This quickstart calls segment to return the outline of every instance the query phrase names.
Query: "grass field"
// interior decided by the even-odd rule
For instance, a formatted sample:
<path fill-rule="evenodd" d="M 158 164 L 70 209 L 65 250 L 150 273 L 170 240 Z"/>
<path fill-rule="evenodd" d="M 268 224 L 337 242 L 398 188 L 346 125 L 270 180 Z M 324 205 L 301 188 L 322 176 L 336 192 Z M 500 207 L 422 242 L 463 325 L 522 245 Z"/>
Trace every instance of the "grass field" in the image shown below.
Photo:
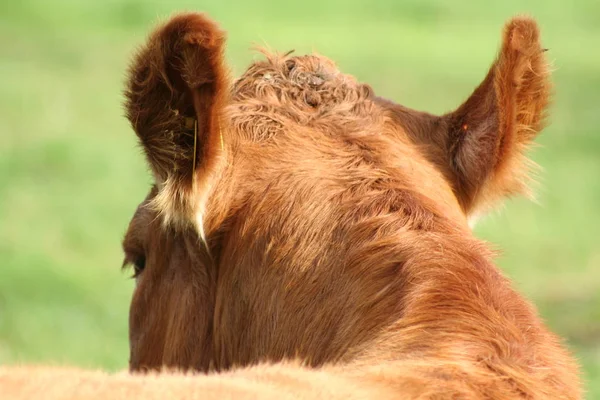
<path fill-rule="evenodd" d="M 417 0 L 276 2 L 272 1 L 122 1 L 26 0 L 0 3 L 0 285 L 0 363 L 37 362 L 117 369 L 125 367 L 128 359 L 127 330 L 128 304 L 133 284 L 121 270 L 120 240 L 133 210 L 145 194 L 151 180 L 121 108 L 124 71 L 133 48 L 142 41 L 152 23 L 178 9 L 207 10 L 229 33 L 228 58 L 238 74 L 256 55 L 248 49 L 254 44 L 266 44 L 278 50 L 317 51 L 337 61 L 342 69 L 371 84 L 379 94 L 414 108 L 440 113 L 455 108 L 483 78 L 497 50 L 503 21 L 514 14 L 527 12 L 538 19 L 550 58 L 554 60 L 556 91 L 550 127 L 544 132 L 532 157 L 544 167 L 538 205 L 518 198 L 478 225 L 477 234 L 504 251 L 498 262 L 519 288 L 534 301 L 552 329 L 565 337 L 585 368 L 589 399 L 600 398 L 600 53 L 600 2 L 593 0 L 568 2 L 559 0 L 485 2 Z"/>

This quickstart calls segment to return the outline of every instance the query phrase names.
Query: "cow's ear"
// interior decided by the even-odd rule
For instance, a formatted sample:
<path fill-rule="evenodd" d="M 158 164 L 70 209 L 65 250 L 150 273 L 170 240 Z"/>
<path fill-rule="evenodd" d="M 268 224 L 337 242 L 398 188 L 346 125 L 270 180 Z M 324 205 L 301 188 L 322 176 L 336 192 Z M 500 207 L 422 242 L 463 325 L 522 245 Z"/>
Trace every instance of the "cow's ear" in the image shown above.
<path fill-rule="evenodd" d="M 544 126 L 544 120 L 551 90 L 550 73 L 540 41 L 538 27 L 534 20 L 524 17 L 513 18 L 506 24 L 503 35 L 503 42 L 498 57 L 483 82 L 457 110 L 443 117 L 445 121 L 448 162 L 458 197 L 466 213 L 471 214 L 488 207 L 497 199 L 519 193 L 529 194 L 528 186 L 530 163 L 524 154 L 530 144 Z"/>
<path fill-rule="evenodd" d="M 188 219 L 195 210 L 199 199 L 210 185 L 215 172 L 224 156 L 222 114 L 229 90 L 228 71 L 224 64 L 224 49 L 225 35 L 212 20 L 201 14 L 190 13 L 175 16 L 154 31 L 134 58 L 129 70 L 125 107 L 127 115 L 143 148 L 159 189 L 153 204 L 164 216 L 166 221 Z"/>

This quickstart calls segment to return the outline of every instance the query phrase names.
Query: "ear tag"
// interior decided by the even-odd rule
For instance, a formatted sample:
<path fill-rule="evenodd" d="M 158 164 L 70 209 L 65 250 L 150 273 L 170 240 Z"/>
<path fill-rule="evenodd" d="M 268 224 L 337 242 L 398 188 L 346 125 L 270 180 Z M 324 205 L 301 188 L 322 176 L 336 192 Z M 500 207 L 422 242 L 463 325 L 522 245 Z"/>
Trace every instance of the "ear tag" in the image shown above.
<path fill-rule="evenodd" d="M 467 125 L 466 123 L 462 125 L 462 129 L 465 133 L 468 129 L 468 123 Z"/>

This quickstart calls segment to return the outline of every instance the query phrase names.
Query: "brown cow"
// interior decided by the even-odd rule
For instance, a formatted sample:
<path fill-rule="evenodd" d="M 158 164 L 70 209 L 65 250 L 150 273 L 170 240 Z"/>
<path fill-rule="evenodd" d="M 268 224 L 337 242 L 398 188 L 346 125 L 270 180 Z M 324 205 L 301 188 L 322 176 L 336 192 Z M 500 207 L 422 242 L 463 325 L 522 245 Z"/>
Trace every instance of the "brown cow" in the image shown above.
<path fill-rule="evenodd" d="M 577 366 L 556 337 L 545 328 L 533 307 L 516 292 L 494 264 L 491 250 L 471 234 L 466 219 L 484 212 L 501 198 L 526 191 L 528 164 L 523 152 L 542 128 L 551 86 L 537 26 L 530 18 L 515 18 L 506 25 L 500 54 L 482 83 L 459 109 L 442 117 L 415 111 L 375 96 L 371 88 L 340 72 L 326 57 L 267 54 L 231 85 L 223 58 L 224 33 L 203 14 L 182 14 L 155 31 L 132 63 L 126 95 L 127 114 L 146 154 L 156 183 L 133 217 L 124 242 L 126 261 L 134 264 L 137 283 L 130 311 L 131 371 L 152 370 L 164 367 L 222 373 L 192 377 L 177 376 L 112 378 L 123 393 L 196 398 L 351 398 L 446 399 L 581 398 Z M 109 378 L 92 374 L 79 379 L 85 393 L 110 392 Z"/>

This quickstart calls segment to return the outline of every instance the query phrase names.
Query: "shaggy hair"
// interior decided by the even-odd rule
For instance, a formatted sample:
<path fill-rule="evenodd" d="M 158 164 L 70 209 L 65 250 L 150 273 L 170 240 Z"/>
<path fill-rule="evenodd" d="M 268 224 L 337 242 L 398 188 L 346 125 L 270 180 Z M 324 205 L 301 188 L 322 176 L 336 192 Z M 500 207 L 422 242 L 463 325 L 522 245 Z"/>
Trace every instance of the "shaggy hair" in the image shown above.
<path fill-rule="evenodd" d="M 0 383 L 11 393 L 61 398 L 135 398 L 446 399 L 580 399 L 579 369 L 558 338 L 544 326 L 533 306 L 517 293 L 498 269 L 488 246 L 474 237 L 466 221 L 508 196 L 527 192 L 528 164 L 524 152 L 542 128 L 552 86 L 536 23 L 527 17 L 516 17 L 506 24 L 499 54 L 482 83 L 456 111 L 441 116 L 415 111 L 376 96 L 371 88 L 340 72 L 333 62 L 320 55 L 267 54 L 231 84 L 223 59 L 224 33 L 203 14 L 180 14 L 156 29 L 134 59 L 129 72 L 126 109 L 155 177 L 155 184 L 133 217 L 123 244 L 127 262 L 134 264 L 137 283 L 130 310 L 130 371 L 176 370 L 184 372 L 123 376 L 81 371 L 0 369 Z"/>

